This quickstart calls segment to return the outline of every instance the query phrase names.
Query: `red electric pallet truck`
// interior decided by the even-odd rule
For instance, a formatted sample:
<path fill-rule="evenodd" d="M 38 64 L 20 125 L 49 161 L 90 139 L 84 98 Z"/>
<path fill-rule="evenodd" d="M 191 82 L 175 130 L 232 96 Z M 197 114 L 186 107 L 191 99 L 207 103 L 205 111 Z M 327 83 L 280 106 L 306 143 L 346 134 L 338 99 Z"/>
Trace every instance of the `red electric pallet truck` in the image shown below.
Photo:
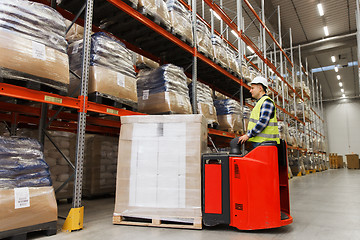
<path fill-rule="evenodd" d="M 287 157 L 287 147 L 285 141 L 281 140 L 279 145 L 275 142 L 264 142 L 254 149 L 245 155 L 241 155 L 240 146 L 237 144 L 238 138 L 232 140 L 230 144 L 231 148 L 230 154 L 219 153 L 205 154 L 202 157 L 202 202 L 203 222 L 205 226 L 214 226 L 220 224 L 226 224 L 237 228 L 241 230 L 251 230 L 275 228 L 290 224 L 294 221 L 290 214 Z"/>

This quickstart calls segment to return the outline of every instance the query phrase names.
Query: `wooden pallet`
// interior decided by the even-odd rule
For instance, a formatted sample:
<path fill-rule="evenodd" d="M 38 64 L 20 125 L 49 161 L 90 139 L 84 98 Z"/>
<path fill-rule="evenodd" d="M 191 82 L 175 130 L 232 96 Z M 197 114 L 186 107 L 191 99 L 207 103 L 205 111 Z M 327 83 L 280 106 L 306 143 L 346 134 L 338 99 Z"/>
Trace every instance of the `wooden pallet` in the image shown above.
<path fill-rule="evenodd" d="M 89 94 L 88 95 L 88 100 L 93 102 L 105 105 L 111 106 L 117 108 L 124 109 L 132 111 L 137 111 L 137 104 L 128 100 L 116 97 L 106 94 L 98 92 L 94 92 Z"/>
<path fill-rule="evenodd" d="M 169 23 L 168 23 L 163 19 L 156 14 L 155 14 L 144 7 L 140 7 L 139 10 L 139 12 L 149 19 L 156 23 L 158 25 L 166 30 L 171 33 L 171 27 Z"/>
<path fill-rule="evenodd" d="M 202 229 L 202 219 L 201 217 L 195 218 L 188 218 L 193 223 L 184 222 L 180 222 L 185 220 L 181 219 L 177 219 L 180 221 L 172 221 L 159 219 L 141 218 L 137 218 L 122 216 L 113 216 L 113 224 L 125 225 L 144 226 L 157 227 L 172 228 L 193 229 Z"/>
<path fill-rule="evenodd" d="M 41 231 L 42 232 L 47 236 L 55 235 L 57 232 L 57 223 L 58 222 L 54 221 L 53 222 L 49 222 L 30 226 L 20 228 L 16 229 L 7 230 L 7 231 L 0 232 L 0 239 L 7 238 L 11 239 L 12 240 L 26 240 L 27 238 L 27 234 L 29 233 Z"/>

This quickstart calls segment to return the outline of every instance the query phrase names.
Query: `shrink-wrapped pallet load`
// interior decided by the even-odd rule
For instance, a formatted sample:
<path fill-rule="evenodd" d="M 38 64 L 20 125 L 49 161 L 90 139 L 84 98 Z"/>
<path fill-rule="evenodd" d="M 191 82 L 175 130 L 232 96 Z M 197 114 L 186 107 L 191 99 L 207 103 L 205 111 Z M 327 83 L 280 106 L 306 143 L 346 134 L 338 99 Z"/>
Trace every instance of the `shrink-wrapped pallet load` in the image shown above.
<path fill-rule="evenodd" d="M 206 55 L 207 57 L 212 58 L 214 57 L 214 51 L 211 40 L 211 34 L 208 28 L 205 24 L 205 23 L 200 20 L 197 20 L 197 38 L 196 38 L 198 49 L 199 52 Z"/>
<path fill-rule="evenodd" d="M 213 103 L 212 92 L 212 91 L 209 86 L 199 82 L 197 82 L 197 107 L 198 113 L 204 115 L 204 116 L 207 120 L 208 124 L 213 125 L 218 125 L 216 110 L 216 109 Z M 189 93 L 191 101 L 192 102 L 193 102 L 192 95 L 192 82 L 189 86 Z"/>
<path fill-rule="evenodd" d="M 223 100 L 216 100 L 215 99 L 214 104 L 216 108 L 219 125 L 218 129 L 233 132 L 243 132 L 242 113 L 241 107 L 239 103 L 236 101 L 232 99 L 225 99 Z"/>
<path fill-rule="evenodd" d="M 124 44 L 111 36 L 101 32 L 91 35 L 90 69 L 89 70 L 89 82 L 88 93 L 111 99 L 117 102 L 125 103 L 130 106 L 135 106 L 137 101 L 135 71 L 133 66 L 132 53 L 126 48 Z M 68 51 L 70 58 L 70 69 L 81 75 L 82 51 L 83 48 L 82 39 L 71 44 Z M 72 77 L 71 79 L 69 93 L 75 90 L 80 82 L 79 78 Z"/>
<path fill-rule="evenodd" d="M 233 72 L 237 73 L 239 72 L 237 60 L 238 61 L 237 57 L 236 59 L 236 55 L 235 53 L 232 49 L 228 48 L 227 49 L 227 55 L 228 61 L 227 59 L 228 65 L 227 65 Z"/>
<path fill-rule="evenodd" d="M 187 82 L 187 78 L 182 68 L 176 66 L 171 64 L 167 64 L 152 70 L 141 70 L 137 76 L 138 106 L 138 111 L 150 114 L 171 113 L 180 114 L 187 114 L 192 113 L 188 91 Z"/>
<path fill-rule="evenodd" d="M 149 68 L 156 68 L 160 66 L 159 63 L 156 62 L 150 59 L 139 54 L 135 53 L 135 59 L 136 57 L 135 64 L 138 69 Z"/>
<path fill-rule="evenodd" d="M 41 150 L 41 146 L 39 142 L 32 139 L 20 137 L 0 137 L 0 212 L 0 238 L 12 236 L 14 234 L 6 235 L 7 231 L 48 223 L 52 223 L 56 234 L 57 206 L 53 189 L 50 177 L 49 168 L 44 160 L 44 156 Z"/>
<path fill-rule="evenodd" d="M 174 33 L 178 34 L 184 38 L 189 42 L 192 43 L 193 41 L 192 25 L 191 12 L 187 10 L 183 4 L 182 4 L 177 0 L 167 0 L 166 4 L 170 15 L 172 30 Z"/>
<path fill-rule="evenodd" d="M 65 27 L 64 18 L 54 9 L 42 4 L 23 0 L 0 0 L 0 66 L 0 77 L 4 79 L 10 79 L 33 83 L 44 85 L 63 92 L 67 92 L 67 87 L 69 83 L 69 66 L 68 57 L 66 53 L 67 45 L 65 38 Z"/>
<path fill-rule="evenodd" d="M 151 15 L 155 20 L 155 22 L 159 22 L 167 27 L 171 27 L 171 21 L 169 13 L 167 7 L 166 2 L 162 0 L 139 0 L 138 3 L 139 10 L 141 13 Z"/>
<path fill-rule="evenodd" d="M 290 141 L 291 141 L 290 138 L 289 132 L 287 124 L 286 124 L 282 121 L 278 121 L 278 126 L 280 138 L 281 139 L 285 140 L 287 143 L 292 145 Z"/>
<path fill-rule="evenodd" d="M 146 222 L 142 224 L 146 226 L 159 225 L 164 220 L 176 222 L 191 223 L 194 228 L 201 228 L 201 154 L 206 151 L 207 143 L 207 122 L 201 114 L 194 115 L 138 116 L 129 116 L 121 117 L 122 126 L 120 132 L 115 207 L 113 220 L 114 224 L 135 224 L 126 222 L 126 217 L 134 217 L 138 219 L 150 219 L 150 223 Z"/>
<path fill-rule="evenodd" d="M 225 43 L 223 41 L 218 35 L 212 35 L 211 40 L 214 51 L 214 55 L 215 61 L 219 62 L 224 67 L 229 65 L 228 60 L 227 52 Z"/>
<path fill-rule="evenodd" d="M 105 136 L 88 134 L 86 137 L 85 160 L 84 158 L 83 195 L 92 197 L 98 195 L 111 194 L 115 193 L 116 179 L 117 160 L 118 148 L 118 137 Z"/>
<path fill-rule="evenodd" d="M 298 147 L 297 138 L 297 129 L 294 127 L 289 127 L 289 139 L 288 144 L 294 147 Z"/>

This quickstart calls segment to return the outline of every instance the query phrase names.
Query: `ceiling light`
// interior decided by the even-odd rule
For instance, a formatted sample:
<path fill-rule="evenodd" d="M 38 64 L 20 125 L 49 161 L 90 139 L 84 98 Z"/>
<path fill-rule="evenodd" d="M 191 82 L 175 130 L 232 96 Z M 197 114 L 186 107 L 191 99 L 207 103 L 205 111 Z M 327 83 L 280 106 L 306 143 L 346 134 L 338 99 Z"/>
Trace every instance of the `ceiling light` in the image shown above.
<path fill-rule="evenodd" d="M 338 72 L 339 71 L 338 67 L 333 68 L 335 69 L 335 72 Z"/>
<path fill-rule="evenodd" d="M 247 48 L 250 52 L 254 54 L 256 52 L 249 46 L 247 46 Z"/>
<path fill-rule="evenodd" d="M 329 31 L 327 26 L 324 26 L 324 30 L 325 36 L 328 36 L 329 35 Z"/>
<path fill-rule="evenodd" d="M 331 58 L 332 62 L 336 62 L 336 60 L 335 56 L 331 56 Z"/>
<path fill-rule="evenodd" d="M 231 32 L 234 36 L 238 37 L 237 31 L 236 33 L 234 30 L 231 30 Z"/>
<path fill-rule="evenodd" d="M 342 94 L 342 97 L 345 98 L 345 94 Z"/>
<path fill-rule="evenodd" d="M 320 16 L 323 16 L 324 15 L 324 11 L 321 3 L 317 4 L 318 11 Z"/>
<path fill-rule="evenodd" d="M 339 86 L 342 87 L 343 86 L 342 82 L 339 82 Z"/>
<path fill-rule="evenodd" d="M 341 92 L 344 93 L 344 89 L 341 89 Z"/>
<path fill-rule="evenodd" d="M 221 20 L 221 18 L 216 12 L 211 9 L 210 8 L 211 13 L 212 11 L 214 15 L 218 20 Z"/>
<path fill-rule="evenodd" d="M 341 76 L 339 75 L 337 75 L 337 79 L 340 80 L 341 78 Z"/>

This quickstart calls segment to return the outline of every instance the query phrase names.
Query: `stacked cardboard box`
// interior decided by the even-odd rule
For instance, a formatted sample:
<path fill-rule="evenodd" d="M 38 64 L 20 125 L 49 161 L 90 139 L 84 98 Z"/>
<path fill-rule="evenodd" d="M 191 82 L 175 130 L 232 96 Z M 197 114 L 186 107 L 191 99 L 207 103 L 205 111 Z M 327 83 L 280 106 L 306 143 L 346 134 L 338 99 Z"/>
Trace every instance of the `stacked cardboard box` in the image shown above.
<path fill-rule="evenodd" d="M 1 16 L 0 17 L 0 62 L 1 78 L 35 82 L 66 92 L 69 81 L 69 70 L 68 57 L 66 53 L 67 44 L 65 38 L 65 28 L 64 18 L 57 12 L 53 9 L 45 5 L 24 0 L 16 0 L 12 1 L 0 1 Z"/>
<path fill-rule="evenodd" d="M 57 212 L 57 206 L 54 194 L 54 190 L 51 183 L 49 168 L 45 162 L 40 143 L 32 139 L 21 137 L 0 137 L 0 154 L 1 152 L 0 163 L 1 167 L 0 172 L 0 232 L 38 225 L 39 224 L 53 222 L 56 230 Z"/>
<path fill-rule="evenodd" d="M 243 133 L 244 132 L 243 123 L 243 119 L 242 112 L 240 104 L 236 101 L 232 99 L 224 99 L 222 100 L 216 100 L 215 99 L 214 104 L 216 108 L 219 125 L 219 129 L 228 131 L 233 132 L 239 132 Z"/>
<path fill-rule="evenodd" d="M 360 164 L 359 155 L 357 154 L 348 154 L 346 155 L 347 163 L 347 167 L 350 169 L 358 169 L 360 168 Z"/>
<path fill-rule="evenodd" d="M 120 133 L 118 161 L 117 176 L 116 197 L 113 223 L 119 223 L 123 217 L 132 217 L 159 220 L 164 220 L 196 223 L 201 225 L 201 153 L 206 150 L 207 142 L 207 123 L 203 115 L 167 115 L 165 116 L 131 116 L 121 117 L 122 126 Z"/>

